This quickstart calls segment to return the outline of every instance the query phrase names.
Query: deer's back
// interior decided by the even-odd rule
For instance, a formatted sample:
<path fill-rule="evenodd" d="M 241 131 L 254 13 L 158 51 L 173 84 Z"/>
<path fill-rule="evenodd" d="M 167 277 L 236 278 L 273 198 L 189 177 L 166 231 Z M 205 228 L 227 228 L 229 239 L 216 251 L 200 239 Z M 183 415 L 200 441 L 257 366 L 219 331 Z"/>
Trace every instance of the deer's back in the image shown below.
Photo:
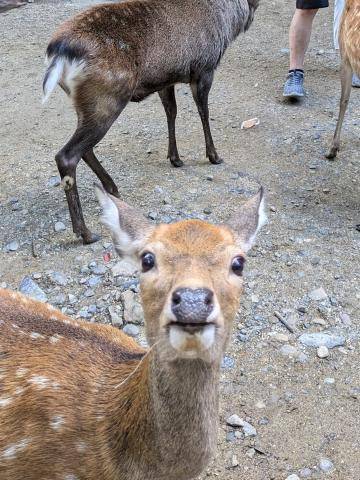
<path fill-rule="evenodd" d="M 69 480 L 96 479 L 98 475 L 103 475 L 99 436 L 103 419 L 101 406 L 102 390 L 107 378 L 114 378 L 120 382 L 143 355 L 142 349 L 126 335 L 110 327 L 79 322 L 70 319 L 51 307 L 10 291 L 0 289 L 0 478 L 8 480 Z M 95 477 L 89 477 L 90 470 Z"/>

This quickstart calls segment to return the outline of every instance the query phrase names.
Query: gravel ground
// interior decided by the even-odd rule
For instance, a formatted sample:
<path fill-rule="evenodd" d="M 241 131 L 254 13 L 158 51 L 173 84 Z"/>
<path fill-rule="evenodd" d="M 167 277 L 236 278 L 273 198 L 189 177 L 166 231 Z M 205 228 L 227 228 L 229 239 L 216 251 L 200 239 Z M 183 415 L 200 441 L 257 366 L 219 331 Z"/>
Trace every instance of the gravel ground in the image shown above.
<path fill-rule="evenodd" d="M 178 141 L 185 168 L 174 170 L 166 159 L 167 138 L 165 117 L 157 95 L 128 107 L 96 150 L 105 167 L 111 172 L 125 201 L 138 206 L 157 222 L 194 216 L 221 222 L 262 184 L 267 190 L 270 219 L 248 261 L 245 292 L 223 368 L 221 383 L 221 411 L 218 455 L 202 478 L 265 480 L 325 479 L 360 480 L 359 280 L 359 201 L 360 91 L 353 91 L 343 130 L 341 154 L 334 163 L 323 158 L 335 126 L 339 99 L 338 56 L 332 46 L 332 12 L 325 10 L 318 15 L 306 65 L 308 96 L 300 106 L 282 102 L 281 88 L 288 61 L 287 34 L 294 3 L 275 0 L 261 3 L 252 29 L 230 48 L 218 71 L 211 95 L 212 129 L 218 150 L 226 162 L 218 167 L 206 162 L 201 127 L 188 87 L 178 86 Z M 70 315 L 122 326 L 142 343 L 144 339 L 136 276 L 129 266 L 118 263 L 105 232 L 100 243 L 84 247 L 73 237 L 63 191 L 59 188 L 54 155 L 74 130 L 75 118 L 63 93 L 59 89 L 44 108 L 41 104 L 41 85 L 44 49 L 54 27 L 92 1 L 63 2 L 41 1 L 0 15 L 0 73 L 0 285 L 25 291 L 38 286 L 37 293 Z M 93 192 L 91 172 L 82 165 L 78 168 L 80 189 L 87 222 L 97 232 L 99 211 Z M 258 116 L 261 124 L 250 130 L 240 130 L 241 121 Z"/>

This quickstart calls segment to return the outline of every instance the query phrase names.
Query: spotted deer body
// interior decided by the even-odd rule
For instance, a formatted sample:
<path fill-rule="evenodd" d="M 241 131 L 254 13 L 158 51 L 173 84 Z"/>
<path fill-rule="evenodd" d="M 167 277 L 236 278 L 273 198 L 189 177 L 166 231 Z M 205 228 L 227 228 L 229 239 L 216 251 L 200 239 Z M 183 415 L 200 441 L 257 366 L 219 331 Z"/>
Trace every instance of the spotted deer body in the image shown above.
<path fill-rule="evenodd" d="M 7 290 L 0 291 L 0 480 L 190 480 L 200 474 L 210 459 L 216 445 L 218 410 L 218 382 L 221 359 L 228 340 L 242 289 L 241 274 L 244 256 L 261 222 L 261 200 L 259 195 L 248 203 L 236 223 L 237 233 L 229 226 L 214 226 L 202 221 L 185 221 L 170 225 L 151 226 L 132 208 L 99 190 L 98 194 L 104 210 L 104 223 L 110 228 L 116 249 L 123 255 L 129 255 L 138 260 L 142 270 L 140 284 L 149 349 L 145 350 L 120 331 L 110 326 L 73 320 L 51 307 Z"/>
<path fill-rule="evenodd" d="M 360 77 L 360 0 L 346 0 L 346 2 L 342 16 L 341 21 L 339 37 L 339 41 L 341 60 L 341 94 L 339 115 L 334 136 L 330 150 L 326 157 L 333 160 L 337 155 L 340 145 L 340 137 L 342 125 L 350 97 L 352 84 L 352 74 L 354 73 Z"/>
<path fill-rule="evenodd" d="M 130 101 L 139 102 L 153 93 L 158 92 L 167 116 L 169 139 L 168 156 L 173 166 L 178 167 L 182 165 L 176 144 L 175 123 L 177 112 L 174 85 L 178 83 L 189 83 L 203 125 L 206 147 L 206 154 L 212 164 L 222 163 L 212 140 L 209 122 L 208 97 L 212 84 L 215 70 L 229 44 L 242 32 L 248 29 L 253 19 L 259 0 L 133 0 L 118 3 L 99 5 L 85 11 L 64 23 L 54 35 L 47 49 L 49 64 L 44 80 L 44 99 L 47 99 L 58 83 L 71 98 L 78 117 L 78 124 L 74 135 L 55 157 L 66 195 L 74 231 L 86 244 L 96 241 L 98 236 L 89 231 L 85 224 L 76 183 L 76 169 L 81 158 L 93 170 L 108 193 L 118 196 L 117 186 L 95 156 L 93 148 L 104 137 L 111 126 Z"/>

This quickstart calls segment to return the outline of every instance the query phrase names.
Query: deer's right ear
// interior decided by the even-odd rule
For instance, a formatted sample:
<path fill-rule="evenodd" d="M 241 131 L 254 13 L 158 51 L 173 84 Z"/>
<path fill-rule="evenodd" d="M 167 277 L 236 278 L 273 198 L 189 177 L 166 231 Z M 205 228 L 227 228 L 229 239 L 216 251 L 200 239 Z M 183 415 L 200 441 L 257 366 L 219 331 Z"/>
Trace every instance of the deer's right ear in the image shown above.
<path fill-rule="evenodd" d="M 134 255 L 141 248 L 142 244 L 154 228 L 140 212 L 107 192 L 100 186 L 96 184 L 95 187 L 97 198 L 102 209 L 101 223 L 109 230 L 116 250 L 119 255 Z"/>

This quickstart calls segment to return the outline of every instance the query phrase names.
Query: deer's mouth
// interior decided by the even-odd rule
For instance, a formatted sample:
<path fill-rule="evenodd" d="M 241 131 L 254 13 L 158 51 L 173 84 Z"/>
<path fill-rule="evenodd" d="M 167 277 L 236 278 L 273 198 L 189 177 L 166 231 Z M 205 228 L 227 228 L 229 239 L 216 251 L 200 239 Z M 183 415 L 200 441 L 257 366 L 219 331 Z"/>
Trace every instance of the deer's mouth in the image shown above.
<path fill-rule="evenodd" d="M 202 331 L 207 327 L 211 325 L 216 326 L 215 322 L 193 322 L 185 323 L 174 321 L 173 321 L 168 324 L 168 330 L 172 327 L 177 327 L 190 334 L 195 334 Z"/>
<path fill-rule="evenodd" d="M 169 339 L 171 346 L 180 353 L 186 357 L 192 358 L 197 357 L 199 353 L 210 349 L 215 342 L 216 334 L 216 324 L 212 322 L 190 323 L 170 322 L 168 325 Z"/>

